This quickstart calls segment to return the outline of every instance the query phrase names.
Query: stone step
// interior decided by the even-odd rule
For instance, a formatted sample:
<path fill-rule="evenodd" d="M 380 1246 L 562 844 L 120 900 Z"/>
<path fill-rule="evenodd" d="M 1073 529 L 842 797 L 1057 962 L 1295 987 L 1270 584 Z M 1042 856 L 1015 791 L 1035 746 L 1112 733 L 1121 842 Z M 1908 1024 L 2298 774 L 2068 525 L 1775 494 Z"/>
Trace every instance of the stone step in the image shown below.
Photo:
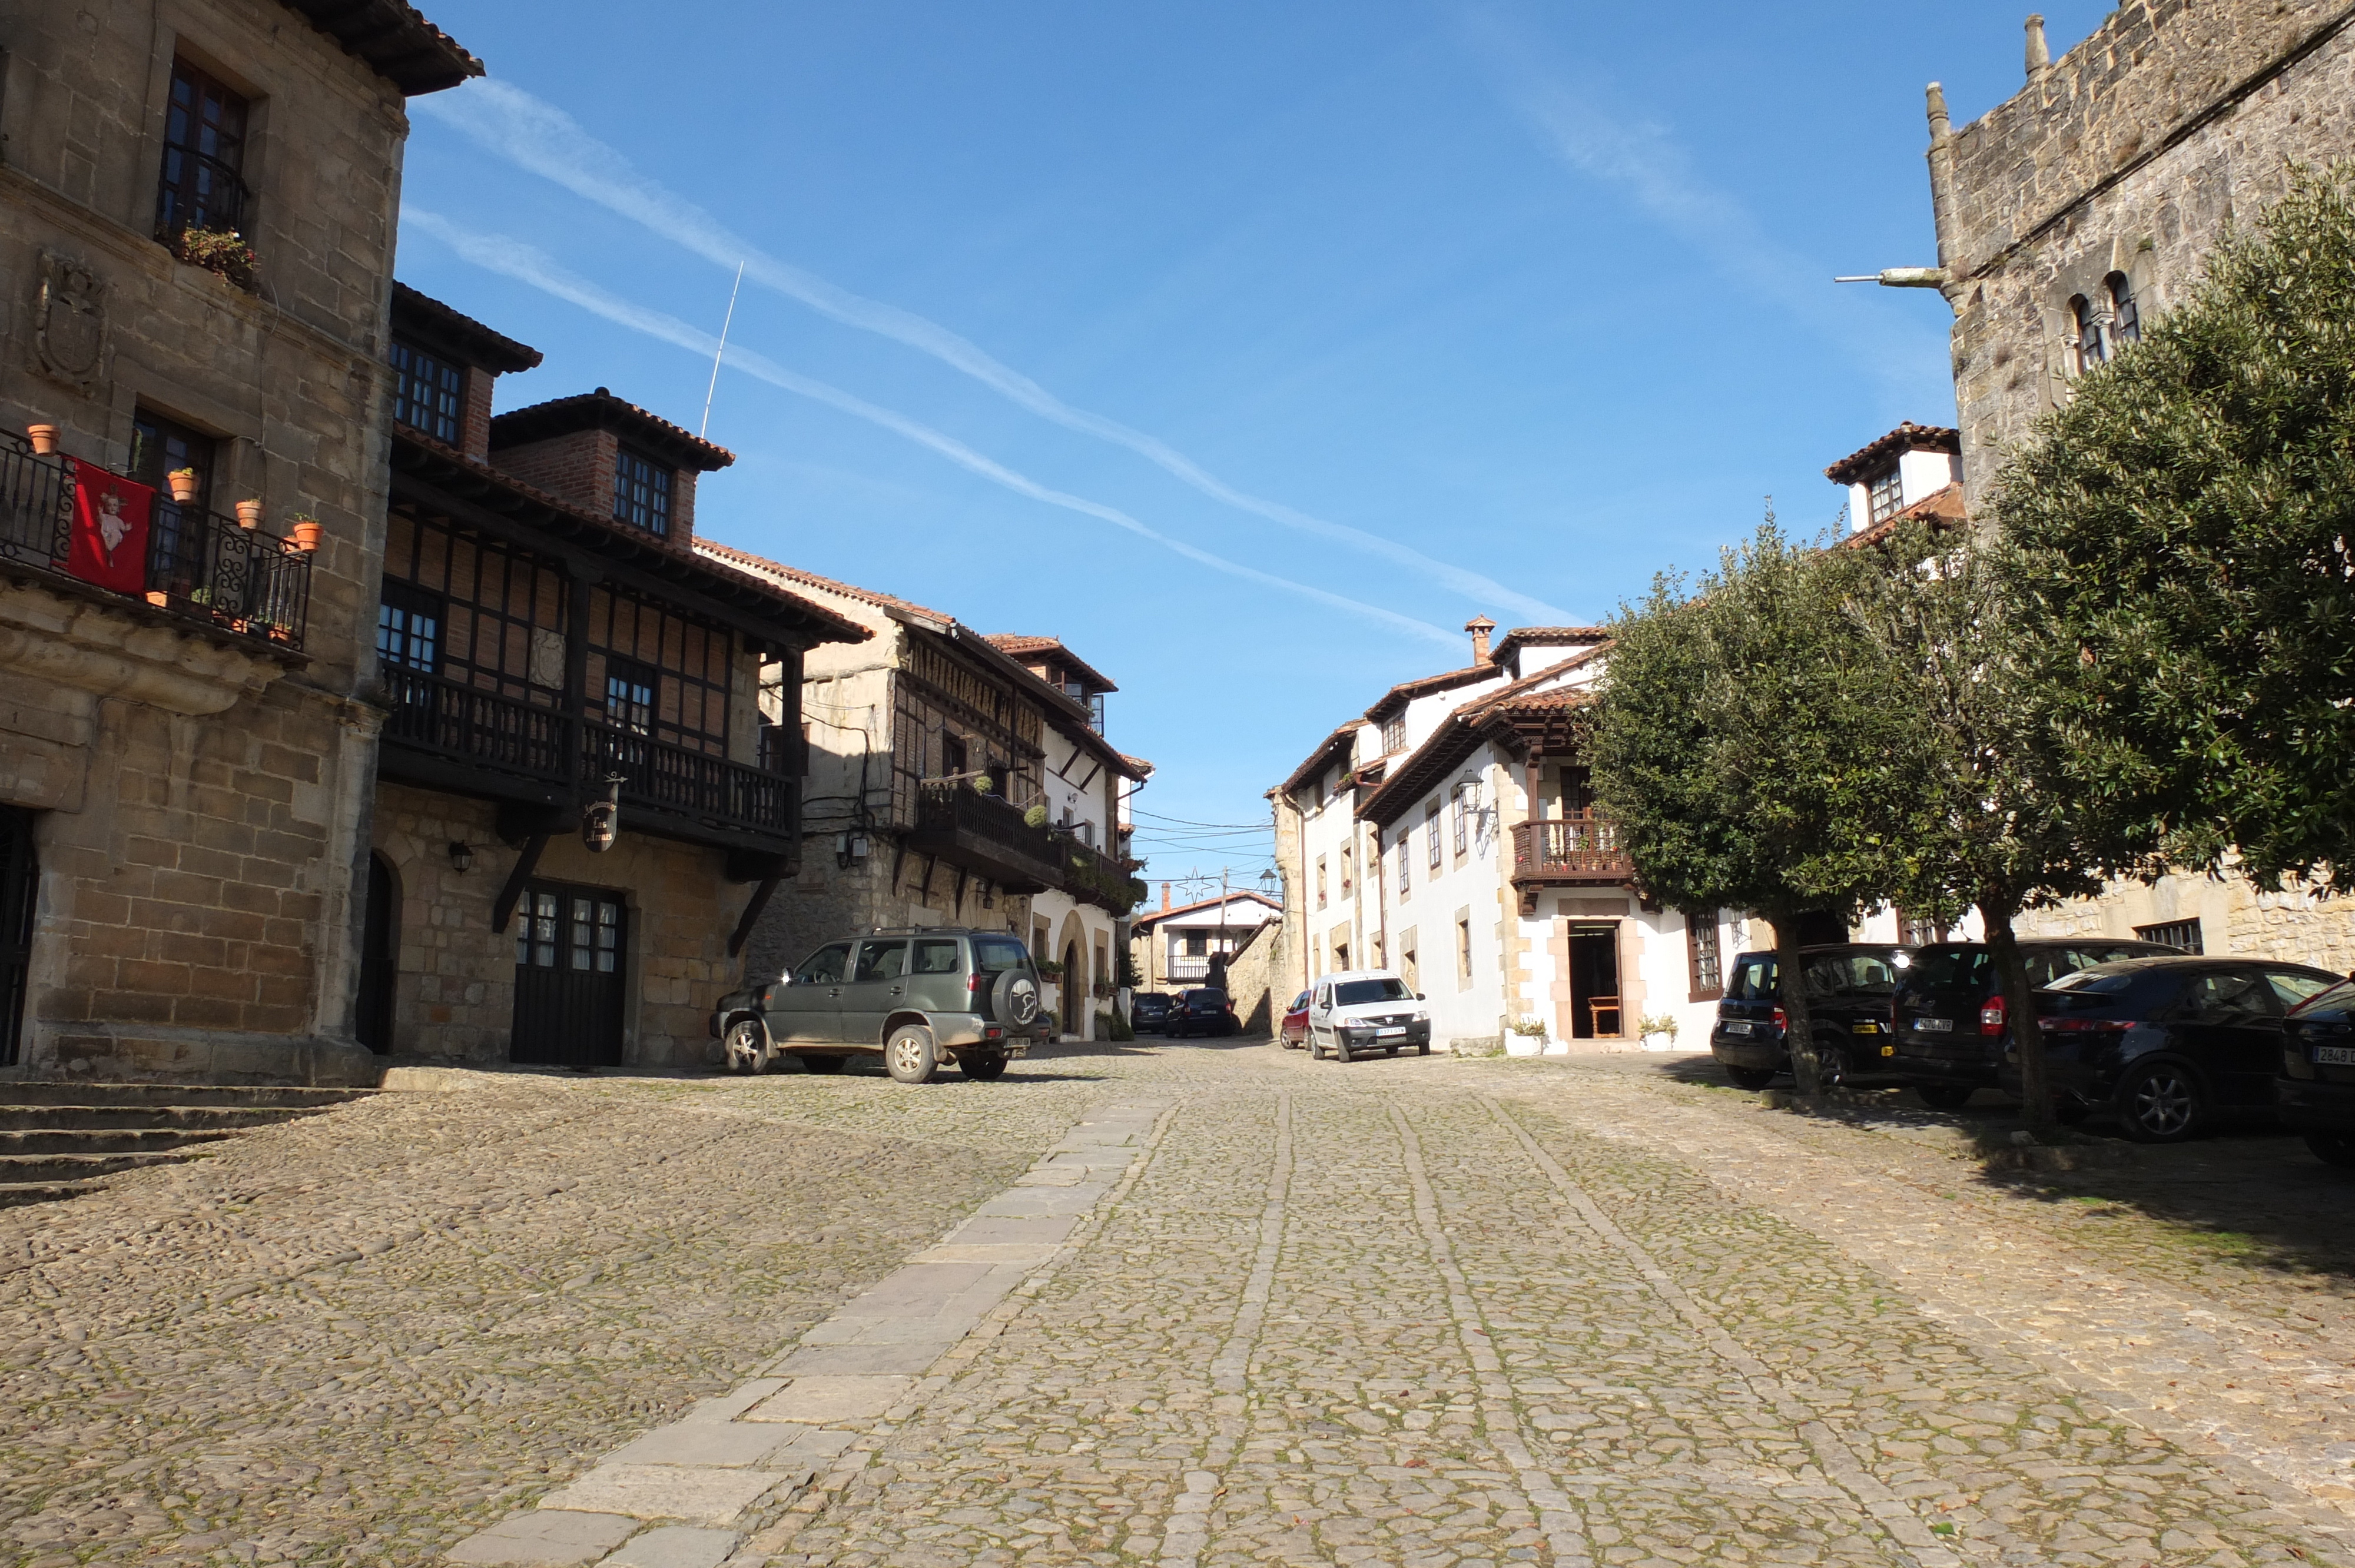
<path fill-rule="evenodd" d="M 84 1154 L 155 1153 L 233 1137 L 236 1129 L 191 1129 L 174 1128 L 55 1128 L 23 1130 L 0 1129 L 0 1156 L 35 1156 L 57 1154 Z"/>
<path fill-rule="evenodd" d="M 373 1090 L 262 1085 L 217 1085 L 27 1081 L 0 1083 L 0 1106 L 215 1107 L 323 1109 L 370 1095 Z"/>
<path fill-rule="evenodd" d="M 325 1107 L 163 1106 L 66 1104 L 11 1105 L 0 1099 L 0 1131 L 30 1131 L 58 1129 L 172 1128 L 192 1131 L 231 1130 L 274 1124 L 318 1113 Z"/>
<path fill-rule="evenodd" d="M 0 1154 L 0 1183 L 76 1182 L 133 1169 L 182 1162 L 190 1158 L 193 1150 L 187 1149 L 153 1152 Z"/>
<path fill-rule="evenodd" d="M 94 1181 L 0 1181 L 0 1209 L 69 1199 L 100 1190 L 101 1184 Z"/>

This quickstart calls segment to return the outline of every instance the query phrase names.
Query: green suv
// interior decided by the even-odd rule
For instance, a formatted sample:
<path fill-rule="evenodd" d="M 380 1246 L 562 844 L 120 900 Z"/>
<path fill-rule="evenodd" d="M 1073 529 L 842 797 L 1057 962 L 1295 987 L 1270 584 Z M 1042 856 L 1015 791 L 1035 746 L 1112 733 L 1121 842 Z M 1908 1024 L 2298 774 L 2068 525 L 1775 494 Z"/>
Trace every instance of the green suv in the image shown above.
<path fill-rule="evenodd" d="M 1019 939 L 1002 931 L 934 927 L 881 930 L 823 946 L 779 980 L 729 994 L 711 1017 L 712 1033 L 724 1043 L 730 1068 L 741 1073 L 760 1073 L 782 1057 L 794 1058 L 809 1073 L 839 1073 L 852 1054 L 880 1054 L 890 1076 L 902 1083 L 926 1083 L 948 1062 L 976 1080 L 996 1080 L 1028 1049 L 1040 1019 L 1040 984 L 1029 954 Z"/>

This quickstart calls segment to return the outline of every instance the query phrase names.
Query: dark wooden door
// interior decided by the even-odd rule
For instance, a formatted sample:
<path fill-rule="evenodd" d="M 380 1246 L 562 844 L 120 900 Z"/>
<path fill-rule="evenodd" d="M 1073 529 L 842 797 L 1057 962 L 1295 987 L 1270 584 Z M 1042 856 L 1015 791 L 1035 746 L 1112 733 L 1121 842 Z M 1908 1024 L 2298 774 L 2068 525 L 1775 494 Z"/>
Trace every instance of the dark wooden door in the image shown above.
<path fill-rule="evenodd" d="M 623 1058 L 623 1021 L 626 980 L 626 911 L 619 895 L 609 890 L 528 884 L 518 906 L 517 966 L 510 1058 L 517 1063 L 582 1066 L 619 1065 Z"/>
<path fill-rule="evenodd" d="M 369 856 L 355 1033 L 359 1042 L 378 1054 L 389 1054 L 392 1047 L 392 1030 L 398 947 L 398 905 L 394 874 L 381 854 Z"/>
<path fill-rule="evenodd" d="M 27 992 L 38 884 L 31 810 L 0 807 L 0 1066 L 14 1066 L 19 1060 L 22 1028 Z"/>

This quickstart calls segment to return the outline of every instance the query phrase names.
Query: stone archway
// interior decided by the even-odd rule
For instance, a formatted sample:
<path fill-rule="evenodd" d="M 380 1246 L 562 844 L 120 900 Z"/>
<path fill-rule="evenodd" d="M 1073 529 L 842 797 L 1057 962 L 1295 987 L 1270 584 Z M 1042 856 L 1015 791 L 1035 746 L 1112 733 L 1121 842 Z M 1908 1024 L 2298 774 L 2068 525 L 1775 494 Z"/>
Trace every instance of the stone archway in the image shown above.
<path fill-rule="evenodd" d="M 1081 998 L 1083 980 L 1084 961 L 1077 943 L 1066 943 L 1061 959 L 1064 969 L 1061 994 L 1061 1032 L 1069 1036 L 1082 1033 L 1082 1014 L 1081 1009 Z"/>

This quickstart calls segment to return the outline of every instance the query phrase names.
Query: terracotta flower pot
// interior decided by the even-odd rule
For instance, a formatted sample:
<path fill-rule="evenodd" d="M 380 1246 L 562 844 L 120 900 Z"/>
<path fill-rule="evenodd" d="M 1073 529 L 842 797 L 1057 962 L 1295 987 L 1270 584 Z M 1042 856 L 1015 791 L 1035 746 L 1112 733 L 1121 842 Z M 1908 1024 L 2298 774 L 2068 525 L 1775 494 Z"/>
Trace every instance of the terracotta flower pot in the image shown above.
<path fill-rule="evenodd" d="M 236 503 L 236 512 L 240 526 L 249 530 L 257 528 L 261 521 L 264 511 L 264 503 L 259 500 L 247 500 Z"/>
<path fill-rule="evenodd" d="M 319 546 L 323 533 L 323 526 L 316 519 L 297 519 L 292 524 L 291 542 L 295 549 L 305 552 L 315 551 Z"/>
<path fill-rule="evenodd" d="M 32 424 L 27 427 L 27 435 L 37 455 L 51 455 L 57 451 L 59 440 L 59 428 L 51 424 Z"/>
<path fill-rule="evenodd" d="M 186 504 L 197 499 L 200 486 L 199 476 L 192 472 L 175 471 L 166 475 L 167 484 L 176 503 Z"/>

